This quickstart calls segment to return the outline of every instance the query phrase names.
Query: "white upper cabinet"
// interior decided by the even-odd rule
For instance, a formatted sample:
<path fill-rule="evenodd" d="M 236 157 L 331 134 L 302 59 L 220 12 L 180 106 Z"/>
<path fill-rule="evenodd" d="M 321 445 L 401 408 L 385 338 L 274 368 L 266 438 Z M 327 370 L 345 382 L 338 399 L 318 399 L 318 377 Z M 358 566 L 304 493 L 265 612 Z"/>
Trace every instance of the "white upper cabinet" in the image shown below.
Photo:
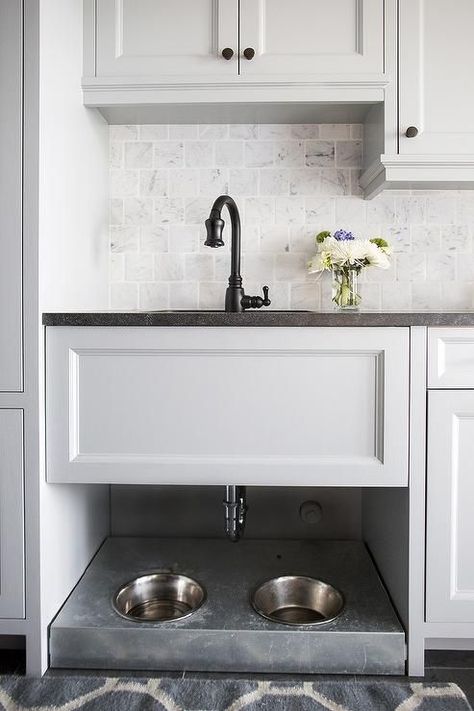
<path fill-rule="evenodd" d="M 474 154 L 474 45 L 472 38 L 474 23 L 474 2 L 470 0 L 457 0 L 454 4 L 441 0 L 400 0 L 400 86 L 399 101 L 400 155 Z M 416 136 L 406 137 L 408 127 L 415 127 L 418 131 Z"/>
<path fill-rule="evenodd" d="M 21 391 L 22 387 L 22 87 L 21 2 L 2 2 L 0 8 L 0 213 L 0 391 Z"/>
<path fill-rule="evenodd" d="M 100 108 L 108 120 L 122 122 L 121 107 L 134 107 L 133 120 L 149 122 L 154 106 L 167 105 L 166 113 L 156 110 L 154 121 L 179 120 L 171 114 L 180 106 L 188 106 L 178 117 L 186 123 L 202 121 L 207 106 L 205 121 L 233 120 L 241 114 L 247 122 L 253 107 L 261 103 L 272 107 L 268 120 L 277 118 L 278 106 L 292 105 L 296 112 L 299 104 L 306 106 L 306 120 L 313 120 L 316 105 L 335 103 L 334 115 L 340 115 L 336 105 L 382 102 L 388 75 L 395 64 L 395 55 L 386 72 L 386 13 L 394 9 L 396 0 L 230 0 L 84 0 L 84 104 Z M 228 111 L 229 104 L 235 110 L 231 116 Z M 254 120 L 262 120 L 258 111 Z M 395 22 L 390 25 L 393 34 Z"/>
<path fill-rule="evenodd" d="M 308 76 L 322 74 L 337 75 L 349 75 L 371 73 L 383 74 L 384 68 L 384 3 L 379 0 L 293 0 L 240 0 L 240 53 L 241 57 L 240 68 L 243 77 L 290 75 Z"/>
<path fill-rule="evenodd" d="M 178 76 L 183 80 L 190 80 L 197 75 L 221 77 L 237 74 L 238 54 L 238 0 L 144 0 L 98 0 L 86 15 L 87 20 L 92 20 L 96 37 L 95 74 L 101 77 L 134 77 L 143 82 Z M 231 49 L 234 54 L 228 61 L 221 54 L 225 48 Z"/>

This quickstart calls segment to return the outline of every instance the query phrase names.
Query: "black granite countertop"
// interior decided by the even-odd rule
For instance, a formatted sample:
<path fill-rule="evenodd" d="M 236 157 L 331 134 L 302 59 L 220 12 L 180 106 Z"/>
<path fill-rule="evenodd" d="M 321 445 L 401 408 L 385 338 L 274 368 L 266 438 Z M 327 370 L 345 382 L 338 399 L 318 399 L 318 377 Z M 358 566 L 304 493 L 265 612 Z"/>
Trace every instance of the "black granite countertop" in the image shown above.
<path fill-rule="evenodd" d="M 92 312 L 60 312 L 43 314 L 43 326 L 119 327 L 127 326 L 144 327 L 148 326 L 161 327 L 171 326 L 216 327 L 237 326 L 260 327 L 375 327 L 443 326 L 460 327 L 474 327 L 474 311 L 452 311 L 430 312 L 405 311 L 397 312 L 367 311 L 271 311 L 248 311 L 244 313 L 227 313 L 223 311 L 114 311 Z"/>

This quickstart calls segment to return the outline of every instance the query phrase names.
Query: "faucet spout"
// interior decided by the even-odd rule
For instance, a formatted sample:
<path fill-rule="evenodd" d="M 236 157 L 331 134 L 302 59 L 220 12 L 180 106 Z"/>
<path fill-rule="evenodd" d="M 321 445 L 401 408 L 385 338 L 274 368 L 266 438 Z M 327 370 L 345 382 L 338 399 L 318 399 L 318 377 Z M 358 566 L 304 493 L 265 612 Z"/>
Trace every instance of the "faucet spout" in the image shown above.
<path fill-rule="evenodd" d="M 230 215 L 232 232 L 231 233 L 231 271 L 225 297 L 225 312 L 240 312 L 250 308 L 259 308 L 270 305 L 270 301 L 268 297 L 268 286 L 263 298 L 246 296 L 244 291 L 240 272 L 241 266 L 241 225 L 239 211 L 235 201 L 229 195 L 221 195 L 215 200 L 210 212 L 209 218 L 205 222 L 207 235 L 204 245 L 214 248 L 224 246 L 222 235 L 225 224 L 221 216 L 222 208 L 226 205 Z"/>

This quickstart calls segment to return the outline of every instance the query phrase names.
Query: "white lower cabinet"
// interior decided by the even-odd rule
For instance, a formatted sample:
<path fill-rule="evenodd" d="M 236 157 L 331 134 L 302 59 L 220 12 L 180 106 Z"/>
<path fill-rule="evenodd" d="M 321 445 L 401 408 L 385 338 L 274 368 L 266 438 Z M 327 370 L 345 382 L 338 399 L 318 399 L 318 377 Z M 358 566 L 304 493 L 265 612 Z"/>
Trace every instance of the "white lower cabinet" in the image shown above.
<path fill-rule="evenodd" d="M 474 623 L 474 419 L 474 390 L 445 390 L 429 392 L 428 409 L 428 464 L 427 487 L 427 524 L 426 617 L 428 622 L 449 622 Z"/>
<path fill-rule="evenodd" d="M 23 484 L 23 411 L 14 409 L 0 409 L 0 618 L 23 618 L 25 613 L 24 598 L 24 527 Z"/>
<path fill-rule="evenodd" d="M 383 328 L 206 328 L 167 327 L 123 328 L 51 327 L 47 329 L 47 474 L 49 482 L 194 484 L 406 486 L 407 479 L 409 329 Z"/>

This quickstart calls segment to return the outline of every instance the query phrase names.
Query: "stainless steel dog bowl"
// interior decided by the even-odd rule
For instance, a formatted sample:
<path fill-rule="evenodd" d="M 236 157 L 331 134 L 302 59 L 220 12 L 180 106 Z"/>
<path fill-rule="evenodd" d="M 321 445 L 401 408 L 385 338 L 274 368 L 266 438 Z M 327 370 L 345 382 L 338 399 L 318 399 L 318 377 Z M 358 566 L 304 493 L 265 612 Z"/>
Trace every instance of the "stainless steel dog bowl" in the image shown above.
<path fill-rule="evenodd" d="M 163 572 L 159 572 L 139 577 L 129 582 L 119 589 L 113 599 L 113 605 L 116 612 L 127 619 L 139 622 L 165 622 L 185 618 L 198 610 L 205 600 L 205 591 L 202 585 L 187 576 Z"/>
<path fill-rule="evenodd" d="M 344 607 L 344 599 L 341 593 L 332 586 L 322 581 L 307 576 L 282 576 L 267 581 L 260 585 L 252 595 L 251 602 L 256 612 L 262 616 L 274 622 L 292 625 L 312 625 L 330 622 L 340 615 Z"/>

